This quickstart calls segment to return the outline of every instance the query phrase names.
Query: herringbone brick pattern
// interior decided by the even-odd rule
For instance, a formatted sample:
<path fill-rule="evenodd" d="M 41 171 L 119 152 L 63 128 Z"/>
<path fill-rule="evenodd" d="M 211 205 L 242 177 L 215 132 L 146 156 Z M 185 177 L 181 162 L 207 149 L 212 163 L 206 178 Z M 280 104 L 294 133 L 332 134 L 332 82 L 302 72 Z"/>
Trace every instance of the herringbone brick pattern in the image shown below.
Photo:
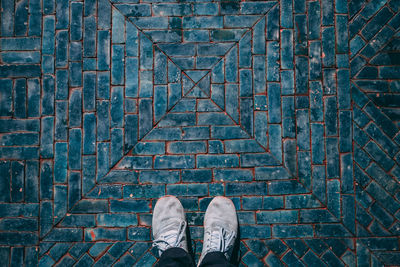
<path fill-rule="evenodd" d="M 374 266 L 399 264 L 400 202 L 400 0 L 354 0 L 209 1 L 93 0 L 78 1 L 60 0 L 5 0 L 1 3 L 0 130 L 0 260 L 3 266 L 54 266 L 152 266 L 157 260 L 157 253 L 151 246 L 151 212 L 157 198 L 166 194 L 177 195 L 186 209 L 194 253 L 198 259 L 201 249 L 203 215 L 213 196 L 224 195 L 232 199 L 237 209 L 240 223 L 240 266 Z"/>

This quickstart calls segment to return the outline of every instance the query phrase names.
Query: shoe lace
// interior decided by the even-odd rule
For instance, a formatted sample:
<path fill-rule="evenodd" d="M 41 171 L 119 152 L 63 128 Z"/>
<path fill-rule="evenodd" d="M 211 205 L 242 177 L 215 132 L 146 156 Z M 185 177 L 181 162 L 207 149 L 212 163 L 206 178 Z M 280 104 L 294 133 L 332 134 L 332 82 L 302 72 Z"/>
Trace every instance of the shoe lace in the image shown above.
<path fill-rule="evenodd" d="M 221 227 L 219 227 L 218 230 L 210 231 L 209 233 L 209 237 L 206 241 L 206 245 L 207 247 L 206 252 L 208 253 L 209 252 L 218 251 L 226 254 L 233 245 L 233 241 L 236 235 L 234 231 L 228 231 Z"/>
<path fill-rule="evenodd" d="M 179 228 L 176 228 L 176 224 L 172 223 L 167 225 L 162 229 L 161 228 L 161 232 L 165 232 L 158 238 L 154 240 L 153 241 L 153 247 L 157 247 L 160 252 L 160 256 L 162 252 L 163 252 L 167 249 L 173 247 L 179 247 L 180 244 L 183 240 L 185 236 L 186 226 L 187 225 L 186 221 L 181 221 L 178 227 Z"/>

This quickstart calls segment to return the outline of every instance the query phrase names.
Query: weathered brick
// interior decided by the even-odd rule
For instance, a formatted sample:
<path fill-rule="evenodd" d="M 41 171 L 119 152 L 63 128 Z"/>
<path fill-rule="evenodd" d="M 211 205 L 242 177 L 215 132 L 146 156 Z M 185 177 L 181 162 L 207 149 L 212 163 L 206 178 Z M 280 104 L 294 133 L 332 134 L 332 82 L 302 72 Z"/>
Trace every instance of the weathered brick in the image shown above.
<path fill-rule="evenodd" d="M 120 198 L 122 197 L 122 187 L 119 185 L 97 185 L 95 188 L 85 195 L 89 198 L 98 199 Z"/>
<path fill-rule="evenodd" d="M 184 17 L 183 22 L 183 28 L 191 29 L 194 28 L 222 28 L 223 26 L 223 17 L 219 16 L 216 16 L 212 17 Z"/>
<path fill-rule="evenodd" d="M 290 210 L 292 211 L 262 211 L 256 212 L 257 220 L 258 224 L 264 224 L 293 223 L 297 223 L 298 221 L 298 211 Z"/>
<path fill-rule="evenodd" d="M 287 236 L 305 237 L 309 236 L 308 237 L 313 235 L 313 230 L 311 226 L 309 225 L 277 225 L 273 227 L 272 231 L 272 235 L 279 238 L 283 238 Z"/>
<path fill-rule="evenodd" d="M 323 64 L 325 67 L 329 67 L 334 65 L 335 63 L 335 59 L 334 57 L 335 53 L 334 48 L 335 50 L 335 37 L 334 28 L 332 27 L 328 27 L 322 30 L 322 52 L 323 52 L 325 56 L 323 58 Z"/>
<path fill-rule="evenodd" d="M 33 77 L 39 77 L 41 72 L 40 67 L 39 65 L 2 65 L 4 66 L 0 66 L 0 76 L 1 78 L 14 77 L 22 77 L 26 78 Z"/>
<path fill-rule="evenodd" d="M 311 121 L 322 121 L 323 119 L 323 105 L 322 90 L 322 86 L 320 82 L 310 82 L 310 100 L 311 98 L 310 105 L 310 117 Z"/>
<path fill-rule="evenodd" d="M 174 156 L 166 155 L 164 156 L 156 156 L 154 162 L 154 167 L 158 169 L 181 169 L 194 168 L 195 166 L 195 160 L 194 156 Z"/>
<path fill-rule="evenodd" d="M 333 136 L 337 134 L 337 126 L 338 128 L 337 121 L 337 113 L 336 115 L 337 107 L 337 102 L 336 97 L 329 97 L 325 98 L 325 107 L 324 111 L 325 115 L 325 122 L 326 134 L 329 136 Z"/>
<path fill-rule="evenodd" d="M 149 205 L 149 201 L 145 200 L 110 200 L 110 211 L 113 212 L 145 212 L 150 210 Z"/>
<path fill-rule="evenodd" d="M 137 16 L 141 17 L 142 16 L 150 16 L 151 12 L 151 8 L 149 4 L 136 4 L 132 3 L 134 4 L 116 4 L 116 6 L 118 10 L 118 12 L 121 12 L 126 16 L 132 17 Z"/>
<path fill-rule="evenodd" d="M 269 122 L 272 123 L 280 123 L 281 121 L 281 89 L 279 84 L 271 83 L 269 84 L 268 85 L 268 104 L 270 112 L 269 113 Z"/>
<path fill-rule="evenodd" d="M 55 145 L 54 169 L 54 179 L 56 182 L 63 183 L 67 181 L 67 167 L 68 163 L 67 159 L 68 155 L 68 147 L 67 143 L 61 143 L 57 142 Z"/>
<path fill-rule="evenodd" d="M 69 175 L 68 180 L 69 184 L 68 191 L 68 207 L 70 208 L 74 206 L 81 198 L 81 183 L 82 177 L 81 179 L 81 174 L 77 172 L 70 172 Z"/>
<path fill-rule="evenodd" d="M 126 240 L 126 230 L 122 228 L 111 228 L 113 229 L 107 228 L 102 228 L 98 227 L 96 228 L 86 228 L 84 233 L 86 242 L 87 241 L 93 241 L 112 240 L 116 240 L 121 241 Z"/>
<path fill-rule="evenodd" d="M 321 203 L 312 195 L 295 195 L 291 196 L 287 196 L 285 200 L 285 206 L 290 209 L 310 208 L 312 208 L 321 207 Z"/>
<path fill-rule="evenodd" d="M 67 211 L 68 207 L 68 202 L 66 201 L 68 197 L 68 189 L 66 185 L 55 185 L 54 188 L 54 219 L 55 217 L 54 223 L 57 223 L 61 221 L 65 215 Z"/>
<path fill-rule="evenodd" d="M 2 193 L 0 199 L 5 202 L 9 202 L 10 200 L 10 187 L 9 185 L 11 177 L 10 168 L 10 162 L 5 162 L 7 161 L 0 163 L 0 169 L 2 174 L 0 177 L 2 184 L 1 182 L 0 192 Z"/>
<path fill-rule="evenodd" d="M 277 124 L 270 124 L 269 127 L 269 145 L 270 151 L 275 157 L 278 162 L 282 162 L 282 133 L 281 126 Z"/>
<path fill-rule="evenodd" d="M 248 136 L 240 127 L 236 126 L 214 126 L 212 127 L 211 128 L 211 137 L 217 139 L 236 139 L 247 138 Z"/>
<path fill-rule="evenodd" d="M 251 171 L 250 170 L 242 169 L 217 169 L 215 170 L 214 171 L 214 180 L 219 181 L 233 181 L 231 182 L 238 181 L 252 181 L 253 179 L 253 175 Z"/>
<path fill-rule="evenodd" d="M 239 160 L 238 156 L 234 155 L 197 155 L 196 157 L 197 163 L 197 167 L 200 168 L 221 167 L 238 167 L 239 165 Z"/>
<path fill-rule="evenodd" d="M 99 179 L 103 177 L 109 170 L 109 166 L 110 148 L 108 144 L 109 143 L 97 143 L 97 167 L 98 165 L 97 172 L 97 179 Z"/>
<path fill-rule="evenodd" d="M 41 163 L 40 172 L 40 195 L 41 199 L 51 199 L 52 196 L 53 178 L 52 176 L 53 168 L 51 161 L 47 160 Z"/>
<path fill-rule="evenodd" d="M 297 110 L 296 114 L 297 126 L 297 145 L 300 151 L 301 150 L 309 150 L 310 148 L 310 130 L 309 115 L 307 110 Z"/>
<path fill-rule="evenodd" d="M 131 227 L 129 228 L 128 229 L 128 240 L 139 241 L 149 241 L 150 239 L 150 230 L 149 228 L 141 227 Z"/>
<path fill-rule="evenodd" d="M 124 198 L 157 198 L 164 195 L 165 193 L 165 186 L 163 185 L 157 185 L 151 184 L 153 185 L 127 185 L 123 186 Z"/>
<path fill-rule="evenodd" d="M 14 202 L 20 202 L 24 201 L 24 165 L 21 163 L 15 161 L 11 163 L 11 192 L 11 201 Z"/>
<path fill-rule="evenodd" d="M 2 232 L 0 235 L 1 243 L 4 245 L 21 245 L 30 246 L 34 245 L 38 242 L 38 238 L 37 234 L 24 232 L 12 233 L 14 232 Z"/>
<path fill-rule="evenodd" d="M 85 113 L 83 119 L 83 154 L 94 154 L 96 150 L 96 138 L 95 134 L 96 122 L 96 117 L 94 113 Z"/>
<path fill-rule="evenodd" d="M 136 214 L 101 214 L 97 215 L 97 226 L 114 227 L 127 227 L 135 225 L 138 223 L 137 216 Z"/>
<path fill-rule="evenodd" d="M 309 151 L 301 151 L 299 152 L 298 153 L 298 174 L 300 182 L 307 187 L 310 187 L 311 181 L 311 156 Z"/>
<path fill-rule="evenodd" d="M 262 204 L 263 200 L 262 197 L 243 197 L 242 200 L 242 208 L 245 210 L 257 210 L 262 208 Z"/>
<path fill-rule="evenodd" d="M 312 158 L 312 162 L 315 164 L 323 164 L 324 160 L 325 160 L 325 156 L 324 137 L 324 128 L 322 124 L 312 123 L 311 126 L 311 144 Z"/>
<path fill-rule="evenodd" d="M 29 203 L 36 203 L 38 202 L 39 184 L 39 165 L 38 161 L 34 160 L 30 161 L 26 161 L 25 166 L 25 201 Z"/>
<path fill-rule="evenodd" d="M 352 149 L 352 143 L 351 138 L 352 134 L 350 122 L 351 122 L 351 113 L 348 111 L 340 111 L 339 114 L 339 121 L 340 125 L 339 132 L 340 137 L 339 140 L 340 151 L 343 152 L 350 152 Z"/>
<path fill-rule="evenodd" d="M 0 106 L 0 115 L 3 116 L 11 115 L 12 111 L 12 80 L 8 79 L 4 79 L 0 80 L 0 91 L 2 95 L 2 97 L 0 101 L 1 105 Z"/>
<path fill-rule="evenodd" d="M 141 138 L 146 134 L 147 134 L 152 127 L 152 118 L 151 120 L 152 114 L 152 109 L 150 100 L 145 99 L 141 99 L 139 103 L 139 138 Z"/>
<path fill-rule="evenodd" d="M 322 210 L 315 209 L 311 210 L 304 210 L 300 211 L 300 221 L 305 223 L 308 222 L 314 222 L 316 221 L 324 223 L 331 222 L 335 222 L 336 220 L 336 218 L 330 214 L 327 210 Z"/>
<path fill-rule="evenodd" d="M 81 146 L 82 136 L 81 129 L 72 129 L 70 130 L 69 131 L 69 154 L 68 156 L 69 168 L 74 169 L 76 170 L 81 169 L 81 156 L 82 150 Z"/>
<path fill-rule="evenodd" d="M 266 194 L 266 192 L 267 188 L 265 183 L 261 182 L 254 182 L 252 183 L 226 183 L 226 194 L 227 196 L 244 195 L 262 195 Z"/>
<path fill-rule="evenodd" d="M 49 201 L 41 201 L 40 206 L 40 219 L 41 217 L 39 229 L 41 233 L 41 236 L 43 236 L 49 232 L 52 226 L 53 213 L 52 211 L 53 207 L 53 203 L 52 203 Z"/>
<path fill-rule="evenodd" d="M 309 63 L 307 58 L 302 56 L 299 56 L 295 57 L 296 64 L 295 65 L 295 74 L 296 78 L 295 82 L 296 86 L 296 93 L 303 94 L 307 92 L 308 88 L 308 84 L 307 82 L 309 74 Z"/>
<path fill-rule="evenodd" d="M 25 1 L 16 5 L 15 16 L 15 34 L 19 36 L 22 36 L 26 34 L 27 30 L 28 10 L 28 3 Z"/>
<path fill-rule="evenodd" d="M 123 59 L 125 51 L 124 50 L 124 46 L 122 45 L 112 45 L 112 49 L 111 47 L 112 52 L 111 71 L 111 80 L 113 85 L 121 85 L 123 84 L 124 74 L 124 68 Z"/>
<path fill-rule="evenodd" d="M 255 168 L 255 179 L 258 180 L 274 180 L 285 179 L 289 179 L 291 176 L 285 168 L 279 167 L 259 167 Z"/>
<path fill-rule="evenodd" d="M 80 200 L 73 208 L 71 211 L 73 213 L 100 213 L 104 213 L 108 212 L 108 201 L 106 200 Z"/>
<path fill-rule="evenodd" d="M 238 75 L 239 75 L 237 67 L 237 63 L 238 51 L 236 46 L 234 46 L 227 55 L 226 57 L 225 70 L 226 77 L 226 81 L 229 82 L 233 83 L 238 81 Z M 241 83 L 241 94 L 243 96 L 242 90 L 246 90 L 242 88 L 242 86 L 246 86 L 247 92 L 249 89 L 252 81 L 250 79 L 249 70 L 240 70 L 240 76 L 242 79 L 246 79 L 247 83 Z"/>
<path fill-rule="evenodd" d="M 290 180 L 288 181 L 273 181 L 268 183 L 268 191 L 270 195 L 279 195 L 286 194 L 301 193 L 305 193 L 307 192 L 303 186 L 296 181 Z"/>
<path fill-rule="evenodd" d="M 251 59 L 250 55 L 251 49 L 251 45 L 250 41 L 251 37 L 251 33 L 249 32 L 244 35 L 239 42 L 239 65 L 241 68 L 246 67 L 250 67 L 251 65 Z M 220 82 L 222 81 L 217 81 Z"/>
<path fill-rule="evenodd" d="M 194 5 L 194 14 L 197 15 L 216 15 L 218 14 L 218 10 L 219 8 L 217 3 L 197 3 L 195 4 Z"/>
<path fill-rule="evenodd" d="M 168 153 L 177 154 L 191 154 L 204 153 L 207 151 L 207 147 L 205 142 L 197 141 L 185 141 L 181 142 L 171 142 L 167 144 L 167 151 Z"/>
<path fill-rule="evenodd" d="M 282 61 L 281 65 L 282 69 L 293 69 L 293 30 L 288 30 L 284 29 L 286 30 L 282 30 L 281 34 L 282 42 L 281 47 L 282 45 L 281 51 L 281 55 Z"/>
<path fill-rule="evenodd" d="M 277 161 L 271 154 L 267 153 L 255 154 L 257 153 L 247 153 L 240 156 L 240 163 L 242 167 L 248 167 L 263 166 L 267 165 L 268 166 L 273 166 L 277 164 L 278 163 Z"/>
<path fill-rule="evenodd" d="M 247 139 L 249 140 L 229 140 L 225 141 L 225 152 L 228 153 L 232 153 L 251 152 L 264 152 L 264 149 L 260 146 L 259 146 L 255 140 Z"/>
<path fill-rule="evenodd" d="M 17 216 L 24 217 L 37 217 L 39 214 L 39 206 L 38 204 L 18 203 L 4 203 L 0 205 L 1 209 L 2 208 L 0 213 L 1 217 L 19 217 Z"/>
<path fill-rule="evenodd" d="M 257 2 L 244 2 L 240 3 L 240 8 L 242 13 L 245 14 L 262 14 L 266 13 L 269 9 L 275 5 L 275 3 L 274 2 L 264 1 L 259 1 Z"/>
<path fill-rule="evenodd" d="M 279 6 L 275 6 L 268 12 L 267 17 L 267 25 L 269 25 L 267 28 L 267 40 L 278 40 L 279 38 L 279 18 L 280 14 L 279 10 Z"/>
<path fill-rule="evenodd" d="M 348 45 L 348 20 L 347 15 L 336 15 L 336 46 L 337 53 L 348 53 L 349 48 Z"/>
<path fill-rule="evenodd" d="M 191 15 L 192 11 L 191 5 L 187 4 L 178 4 L 172 3 L 170 4 L 153 4 L 152 7 L 153 14 L 157 16 L 184 16 Z"/>
<path fill-rule="evenodd" d="M 1 41 L 2 50 L 4 51 L 15 50 L 40 50 L 40 44 L 41 46 L 40 38 L 38 37 L 19 37 L 17 38 L 2 38 Z"/>
<path fill-rule="evenodd" d="M 267 238 L 271 237 L 271 228 L 267 226 L 261 225 L 241 225 L 240 228 L 241 236 L 243 236 L 243 238 L 251 238 L 256 237 L 263 238 Z"/>
<path fill-rule="evenodd" d="M 280 19 L 281 25 L 283 28 L 292 28 L 293 26 L 293 2 L 291 1 L 285 0 L 280 2 L 281 8 L 281 15 Z"/>
<path fill-rule="evenodd" d="M 266 120 L 267 122 L 267 113 L 265 112 L 256 112 L 255 115 L 254 128 L 255 126 L 255 138 L 258 143 L 264 147 L 267 147 L 268 140 L 267 139 L 267 134 L 268 130 Z M 265 98 L 265 102 L 266 104 L 266 100 Z"/>
<path fill-rule="evenodd" d="M 171 184 L 167 185 L 167 194 L 171 195 L 182 196 L 203 196 L 208 195 L 208 184 Z"/>
<path fill-rule="evenodd" d="M 2 158 L 21 160 L 38 159 L 39 157 L 39 151 L 38 147 L 17 147 L 13 146 L 15 147 L 0 147 L 0 154 Z"/>
<path fill-rule="evenodd" d="M 322 67 L 320 52 L 321 54 L 321 44 L 319 41 L 315 41 L 310 43 L 309 52 L 311 58 L 309 66 L 310 69 L 309 72 L 310 79 L 313 80 L 320 79 L 322 76 L 322 71 L 321 67 Z"/>
<path fill-rule="evenodd" d="M 32 51 L 22 52 L 17 52 L 11 51 L 13 52 L 5 52 L 1 53 L 1 56 L 4 63 L 11 64 L 17 63 L 24 64 L 30 63 L 34 64 L 40 62 L 40 54 L 41 53 Z"/>
<path fill-rule="evenodd" d="M 23 265 L 24 264 L 23 259 L 24 248 L 22 247 L 13 247 L 9 248 L 11 249 L 10 257 L 11 261 L 10 260 L 11 265 L 15 265 L 15 264 L 19 265 Z M 8 258 L 8 255 L 7 256 Z"/>
<path fill-rule="evenodd" d="M 140 174 L 139 178 L 142 183 L 175 183 L 179 181 L 179 171 L 155 170 L 153 171 L 141 171 Z"/>
<path fill-rule="evenodd" d="M 279 79 L 279 43 L 277 42 L 267 42 L 267 50 L 270 51 L 267 55 L 267 81 L 278 81 Z"/>
<path fill-rule="evenodd" d="M 110 136 L 109 131 L 110 124 L 109 111 L 109 101 L 97 101 L 96 107 L 97 111 L 97 115 L 103 119 L 97 121 L 97 141 L 103 141 L 108 140 Z"/>
<path fill-rule="evenodd" d="M 340 224 L 320 224 L 322 225 L 318 225 L 315 230 L 317 236 L 332 236 L 339 235 L 339 234 L 343 236 L 351 236 L 351 234 Z"/>
<path fill-rule="evenodd" d="M 1 145 L 6 146 L 15 146 L 34 145 L 38 145 L 39 141 L 39 137 L 37 133 L 9 133 L 11 134 L 6 134 L 2 136 L 1 141 Z"/>

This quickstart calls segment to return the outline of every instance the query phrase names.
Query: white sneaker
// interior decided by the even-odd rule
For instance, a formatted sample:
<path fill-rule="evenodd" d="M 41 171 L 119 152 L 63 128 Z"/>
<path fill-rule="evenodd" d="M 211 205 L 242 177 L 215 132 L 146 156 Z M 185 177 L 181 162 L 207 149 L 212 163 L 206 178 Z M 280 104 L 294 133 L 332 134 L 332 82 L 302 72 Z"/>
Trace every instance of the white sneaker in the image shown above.
<path fill-rule="evenodd" d="M 225 256 L 229 261 L 230 256 L 229 254 L 234 245 L 238 229 L 238 224 L 235 206 L 231 200 L 222 196 L 218 196 L 213 199 L 207 208 L 204 219 L 204 230 L 203 249 L 200 257 L 198 267 L 207 253 L 214 252 L 223 252 Z"/>
<path fill-rule="evenodd" d="M 152 221 L 153 241 L 153 246 L 158 248 L 160 256 L 166 249 L 176 247 L 181 248 L 188 252 L 187 239 L 186 234 L 186 230 L 187 224 L 185 218 L 184 209 L 181 203 L 176 197 L 172 196 L 164 196 L 158 200 L 154 208 L 153 213 Z"/>

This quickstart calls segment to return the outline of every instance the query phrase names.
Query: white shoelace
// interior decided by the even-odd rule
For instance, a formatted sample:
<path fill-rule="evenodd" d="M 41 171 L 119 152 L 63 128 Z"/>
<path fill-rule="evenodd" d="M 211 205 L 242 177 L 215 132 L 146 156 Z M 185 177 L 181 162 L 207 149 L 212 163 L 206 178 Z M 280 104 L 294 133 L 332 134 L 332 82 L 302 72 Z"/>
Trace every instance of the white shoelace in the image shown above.
<path fill-rule="evenodd" d="M 227 231 L 223 228 L 221 227 L 217 230 L 211 231 L 209 237 L 206 241 L 207 250 L 206 248 L 207 254 L 208 252 L 219 251 L 223 253 L 224 253 L 228 252 L 231 247 L 233 246 L 233 242 L 232 242 L 235 238 L 235 232 L 233 231 Z"/>
<path fill-rule="evenodd" d="M 173 222 L 173 224 L 166 225 L 161 231 L 161 232 L 165 232 L 158 238 L 153 241 L 153 247 L 157 247 L 160 252 L 160 256 L 162 252 L 163 252 L 167 249 L 173 247 L 180 247 L 179 245 L 183 240 L 185 236 L 186 226 L 187 225 L 186 221 L 182 221 L 179 225 L 178 230 Z"/>

